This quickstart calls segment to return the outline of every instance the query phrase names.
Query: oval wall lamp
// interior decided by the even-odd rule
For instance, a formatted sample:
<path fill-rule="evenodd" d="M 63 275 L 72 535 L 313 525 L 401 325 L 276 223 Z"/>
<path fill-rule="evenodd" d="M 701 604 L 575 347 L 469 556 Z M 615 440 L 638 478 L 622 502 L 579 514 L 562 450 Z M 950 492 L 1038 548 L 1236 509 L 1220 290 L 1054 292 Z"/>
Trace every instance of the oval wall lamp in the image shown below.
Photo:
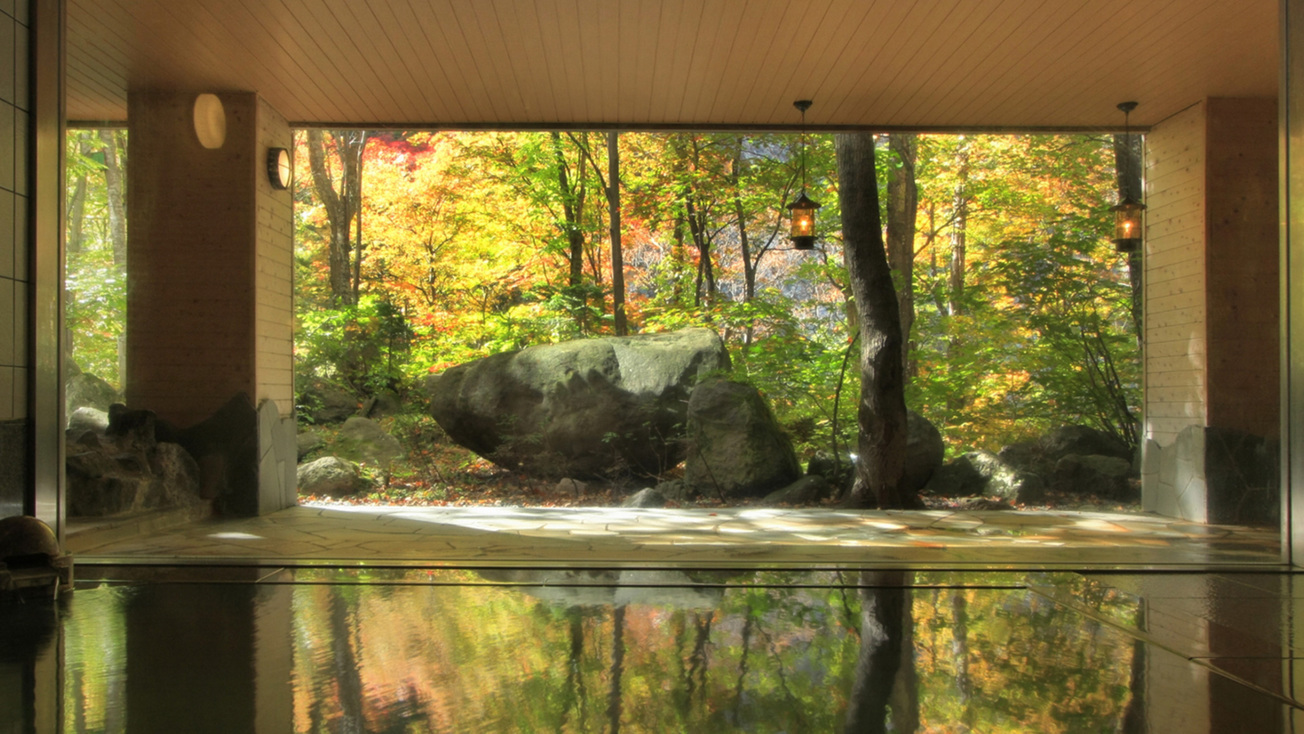
<path fill-rule="evenodd" d="M 292 171 L 290 154 L 286 148 L 272 147 L 267 150 L 266 165 L 268 180 L 273 189 L 280 190 L 288 189 L 292 181 Z"/>
<path fill-rule="evenodd" d="M 205 93 L 197 96 L 193 106 L 193 126 L 199 142 L 205 149 L 218 149 L 223 146 L 226 134 L 226 117 L 224 107 L 220 99 L 215 94 Z"/>

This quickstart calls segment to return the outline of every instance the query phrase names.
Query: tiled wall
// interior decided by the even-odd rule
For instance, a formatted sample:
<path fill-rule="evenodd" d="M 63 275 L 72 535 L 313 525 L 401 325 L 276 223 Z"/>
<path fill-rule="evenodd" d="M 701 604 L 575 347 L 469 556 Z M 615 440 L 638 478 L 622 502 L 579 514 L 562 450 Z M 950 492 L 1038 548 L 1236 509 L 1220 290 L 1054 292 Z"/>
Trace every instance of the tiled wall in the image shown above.
<path fill-rule="evenodd" d="M 28 450 L 29 439 L 27 390 L 30 374 L 28 305 L 31 289 L 27 225 L 29 183 L 28 152 L 30 102 L 29 83 L 29 49 L 28 4 L 26 0 L 0 0 L 0 517 L 22 513 L 25 489 L 29 483 Z"/>

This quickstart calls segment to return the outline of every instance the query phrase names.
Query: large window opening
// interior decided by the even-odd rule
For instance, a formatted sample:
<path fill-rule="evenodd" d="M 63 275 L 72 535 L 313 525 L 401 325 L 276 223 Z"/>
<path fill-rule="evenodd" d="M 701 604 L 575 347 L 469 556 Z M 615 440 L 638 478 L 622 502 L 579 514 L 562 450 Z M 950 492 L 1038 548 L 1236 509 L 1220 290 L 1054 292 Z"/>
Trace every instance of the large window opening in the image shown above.
<path fill-rule="evenodd" d="M 300 483 L 301 498 L 311 502 L 449 504 L 613 505 L 651 487 L 671 506 L 831 505 L 844 498 L 856 451 L 860 346 L 853 339 L 857 314 L 843 258 L 833 135 L 808 135 L 806 188 L 822 205 L 815 251 L 795 251 L 787 237 L 786 205 L 800 188 L 796 134 L 315 131 L 300 131 L 295 149 L 296 385 L 302 461 L 322 470 Z M 1140 259 L 1114 250 L 1109 209 L 1119 200 L 1114 135 L 894 135 L 879 136 L 877 161 L 881 216 L 908 345 L 904 364 L 911 421 L 910 479 L 929 507 L 1140 510 Z M 614 352 L 596 346 L 624 335 L 683 333 L 701 327 L 720 337 L 729 361 L 687 375 L 690 385 L 656 376 L 677 412 L 668 422 L 655 399 L 614 395 Z M 774 419 L 774 440 L 738 425 L 710 426 L 712 414 L 742 415 L 749 400 Z M 688 397 L 698 380 L 717 377 L 743 384 L 723 391 L 696 409 Z M 529 348 L 530 358 L 509 363 L 506 353 Z M 337 471 L 349 463 L 357 475 L 342 480 Z"/>

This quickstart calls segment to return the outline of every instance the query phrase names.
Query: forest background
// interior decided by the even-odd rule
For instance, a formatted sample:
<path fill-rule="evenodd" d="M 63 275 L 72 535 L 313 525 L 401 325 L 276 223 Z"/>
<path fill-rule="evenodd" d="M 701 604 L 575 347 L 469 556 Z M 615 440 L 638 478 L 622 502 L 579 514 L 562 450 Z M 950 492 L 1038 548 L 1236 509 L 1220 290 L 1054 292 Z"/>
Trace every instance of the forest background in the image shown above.
<path fill-rule="evenodd" d="M 801 137 L 795 134 L 705 133 L 308 131 L 295 137 L 296 380 L 302 417 L 324 383 L 344 387 L 360 399 L 391 392 L 420 414 L 422 377 L 489 354 L 574 338 L 708 326 L 723 335 L 733 357 L 735 377 L 759 387 L 805 457 L 854 444 L 859 373 L 852 358 L 856 315 L 841 250 L 833 136 L 806 135 L 805 188 L 822 205 L 815 251 L 794 251 L 786 237 L 786 205 L 802 187 Z M 939 427 L 951 455 L 1034 438 L 1061 424 L 1091 424 L 1136 447 L 1140 397 L 1138 261 L 1116 253 L 1108 239 L 1119 183 L 1117 157 L 1140 147 L 1136 135 L 919 135 L 896 133 L 878 137 L 880 201 L 906 341 L 907 405 Z M 125 131 L 73 130 L 68 137 L 67 317 L 78 366 L 118 386 L 125 305 Z"/>

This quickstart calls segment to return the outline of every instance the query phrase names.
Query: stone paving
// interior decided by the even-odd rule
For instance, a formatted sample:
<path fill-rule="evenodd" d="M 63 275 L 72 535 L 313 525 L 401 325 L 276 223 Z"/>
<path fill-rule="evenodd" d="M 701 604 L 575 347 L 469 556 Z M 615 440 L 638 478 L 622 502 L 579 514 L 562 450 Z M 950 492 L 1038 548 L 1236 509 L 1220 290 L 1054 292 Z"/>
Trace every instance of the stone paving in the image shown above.
<path fill-rule="evenodd" d="M 300 506 L 259 518 L 203 521 L 163 531 L 142 525 L 72 529 L 65 546 L 82 562 L 207 562 L 308 564 L 355 561 L 432 565 L 630 564 L 812 567 L 827 564 L 960 564 L 1085 567 L 1100 566 L 1279 564 L 1278 533 L 1275 529 L 1198 525 L 1157 516 L 1092 512 L 872 511 L 730 508 L 711 510 L 591 508 Z"/>

